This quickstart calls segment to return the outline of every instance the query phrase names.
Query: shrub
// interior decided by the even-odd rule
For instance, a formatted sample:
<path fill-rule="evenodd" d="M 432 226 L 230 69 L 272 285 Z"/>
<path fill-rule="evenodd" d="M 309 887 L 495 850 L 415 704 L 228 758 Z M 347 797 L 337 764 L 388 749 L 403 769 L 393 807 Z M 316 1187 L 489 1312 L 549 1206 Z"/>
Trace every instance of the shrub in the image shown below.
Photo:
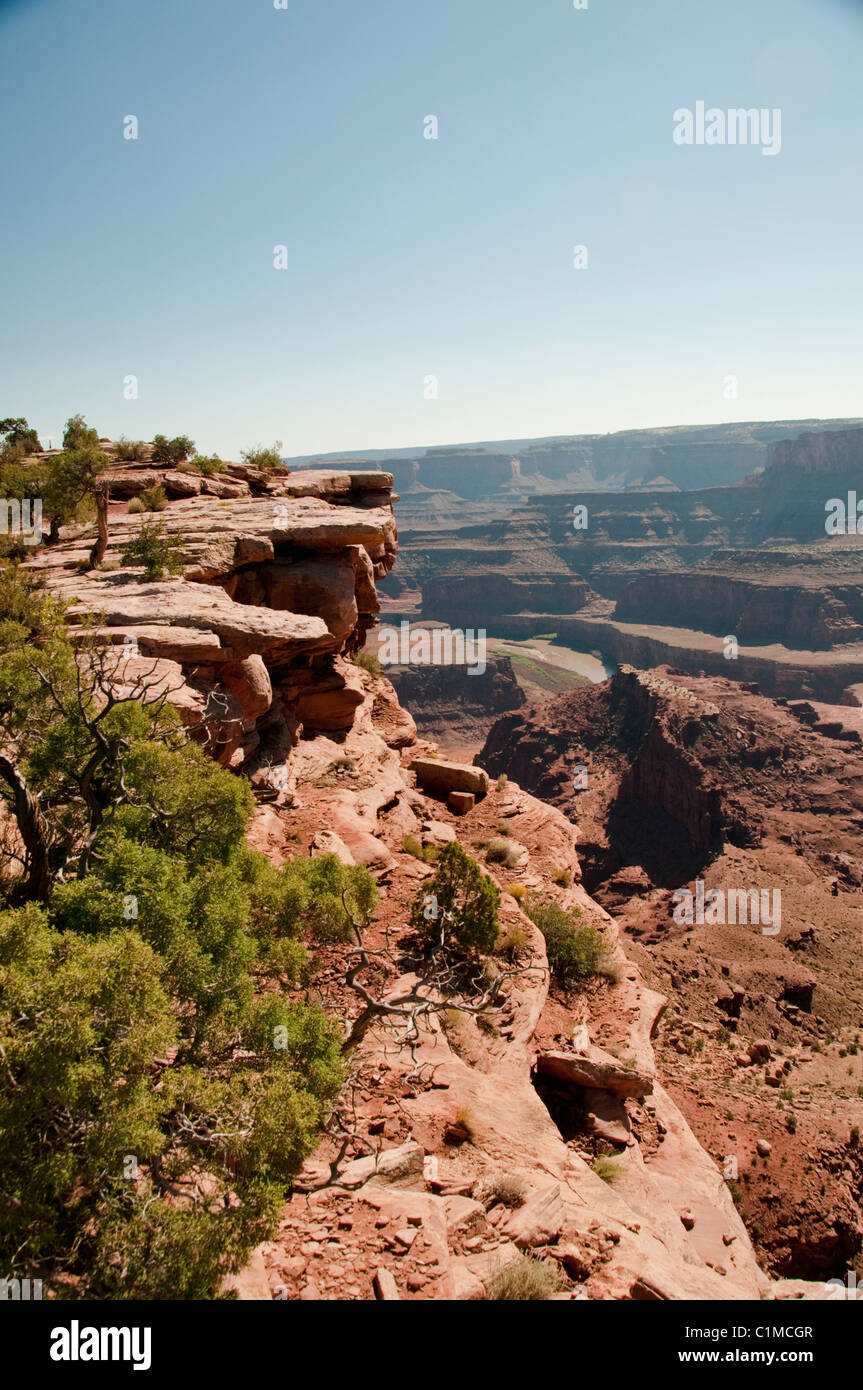
<path fill-rule="evenodd" d="M 177 436 L 170 440 L 163 434 L 157 434 L 152 441 L 152 449 L 151 458 L 154 463 L 175 464 L 185 461 L 195 453 L 195 443 L 187 436 Z"/>
<path fill-rule="evenodd" d="M 553 881 L 559 886 L 566 888 L 570 887 L 572 883 L 572 871 L 568 868 L 560 868 L 555 872 Z"/>
<path fill-rule="evenodd" d="M 163 523 L 143 520 L 138 534 L 129 541 L 122 551 L 121 557 L 123 564 L 143 565 L 146 580 L 159 580 L 166 570 L 170 573 L 179 573 L 182 569 L 182 537 L 166 534 Z"/>
<path fill-rule="evenodd" d="M 98 430 L 87 426 L 83 415 L 77 414 L 67 420 L 63 436 L 63 450 L 69 452 L 81 449 L 92 448 L 98 449 L 99 443 Z"/>
<path fill-rule="evenodd" d="M 520 855 L 504 837 L 492 839 L 485 847 L 485 855 L 487 863 L 500 863 L 507 867 L 514 867 L 519 861 Z"/>
<path fill-rule="evenodd" d="M 318 1140 L 344 1078 L 340 1030 L 318 1009 L 295 998 L 310 982 L 312 966 L 302 936 L 325 942 L 352 939 L 351 919 L 368 921 L 378 898 L 368 871 L 342 865 L 335 855 L 295 859 L 278 870 L 246 846 L 244 836 L 255 803 L 248 783 L 219 767 L 186 734 L 171 707 L 128 699 L 105 708 L 87 644 L 72 648 L 59 605 L 32 592 L 11 566 L 0 571 L 0 729 L 4 756 L 1 791 L 7 818 L 21 814 L 7 778 L 19 768 L 45 819 L 51 856 L 40 875 L 26 868 L 12 884 L 0 878 L 0 1263 L 4 1277 L 44 1277 L 57 1296 L 97 1300 L 218 1298 L 224 1275 L 242 1267 L 255 1245 L 273 1236 L 292 1180 Z M 39 675 L 33 670 L 32 647 L 39 646 Z"/>
<path fill-rule="evenodd" d="M 348 756 L 343 756 L 334 760 L 320 777 L 317 784 L 321 787 L 331 787 L 340 785 L 356 770 L 357 766 L 355 758 Z"/>
<path fill-rule="evenodd" d="M 80 429 L 76 425 L 67 435 L 71 438 L 79 437 L 84 441 L 37 465 L 34 492 L 28 495 L 41 495 L 43 502 L 43 514 L 49 518 L 52 542 L 58 540 L 60 527 L 74 520 L 89 520 L 93 514 L 93 495 L 99 479 L 111 459 L 100 450 L 95 430 L 87 430 L 82 421 Z"/>
<path fill-rule="evenodd" d="M 164 490 L 161 486 L 157 485 L 149 488 L 144 489 L 140 495 L 143 510 L 150 512 L 159 512 L 166 508 L 168 499 Z"/>
<path fill-rule="evenodd" d="M 424 844 L 413 835 L 406 835 L 402 847 L 405 852 L 424 862 L 431 863 L 437 862 L 440 857 L 440 849 L 436 846 L 429 844 Z"/>
<path fill-rule="evenodd" d="M 476 1121 L 473 1113 L 469 1106 L 462 1106 L 457 1109 L 454 1124 L 466 1133 L 469 1142 L 473 1142 L 476 1134 Z M 458 1014 L 461 1020 L 462 1015 Z"/>
<path fill-rule="evenodd" d="M 188 468 L 199 473 L 204 476 L 209 476 L 225 472 L 226 466 L 218 455 L 207 456 L 199 454 L 195 454 L 188 463 Z"/>
<path fill-rule="evenodd" d="M 35 430 L 29 426 L 27 421 L 24 417 L 0 419 L 0 437 L 5 438 L 5 446 L 19 451 L 21 458 L 31 454 L 41 452 L 41 445 Z"/>
<path fill-rule="evenodd" d="M 496 780 L 496 790 L 501 791 L 506 787 L 508 780 L 507 774 L 501 773 Z"/>
<path fill-rule="evenodd" d="M 591 1166 L 593 1171 L 601 1180 L 610 1185 L 621 1175 L 621 1169 L 620 1164 L 611 1158 L 606 1156 L 601 1156 L 596 1158 L 594 1162 Z"/>
<path fill-rule="evenodd" d="M 127 509 L 129 514 L 141 514 L 146 510 L 143 502 L 140 497 L 136 496 L 129 500 Z"/>
<path fill-rule="evenodd" d="M 529 946 L 529 937 L 522 927 L 510 925 L 506 929 L 496 948 L 496 953 L 511 963 L 517 961 L 527 950 Z"/>
<path fill-rule="evenodd" d="M 281 456 L 282 441 L 276 440 L 271 447 L 258 445 L 241 453 L 242 460 L 250 466 L 264 470 L 279 469 L 283 468 Z"/>
<path fill-rule="evenodd" d="M 110 854 L 98 874 L 64 885 L 51 909 L 57 928 L 37 905 L 0 915 L 0 956 L 3 962 L 0 1043 L 16 1082 L 0 1080 L 0 1149 L 5 1183 L 16 1199 L 0 1230 L 0 1246 L 6 1268 L 69 1271 L 94 1298 L 213 1298 L 225 1273 L 242 1265 L 250 1250 L 275 1224 L 289 1181 L 313 1147 L 342 1079 L 338 1030 L 317 1010 L 270 994 L 256 1001 L 251 973 L 263 967 L 267 946 L 255 947 L 253 892 L 235 869 L 205 869 L 192 877 L 181 861 L 117 841 L 124 870 L 135 874 L 118 882 Z M 124 903 L 131 891 L 144 910 L 136 922 L 124 922 Z M 194 1194 L 202 1172 L 208 1174 L 207 1197 Z"/>
<path fill-rule="evenodd" d="M 129 441 L 122 437 L 115 442 L 115 453 L 118 461 L 144 462 L 148 456 L 148 447 L 144 441 Z"/>
<path fill-rule="evenodd" d="M 554 902 L 544 903 L 530 899 L 526 906 L 527 913 L 545 938 L 550 970 L 564 984 L 583 984 L 590 976 L 607 972 L 609 968 L 608 951 L 599 932 L 590 926 L 580 924 L 581 915 L 578 910 L 566 911 Z"/>
<path fill-rule="evenodd" d="M 355 664 L 359 666 L 375 676 L 381 675 L 382 669 L 378 656 L 372 652 L 364 648 L 356 653 L 353 659 Z"/>
<path fill-rule="evenodd" d="M 487 1286 L 487 1296 L 489 1300 L 504 1301 L 543 1301 L 568 1286 L 565 1277 L 556 1265 L 530 1254 L 521 1254 L 518 1260 L 496 1270 Z"/>
<path fill-rule="evenodd" d="M 514 1209 L 524 1203 L 527 1193 L 527 1187 L 524 1181 L 516 1175 L 499 1174 L 481 1180 L 475 1191 L 475 1195 L 487 1209 L 498 1203 Z"/>
<path fill-rule="evenodd" d="M 425 937 L 434 940 L 439 938 L 441 915 L 444 923 L 444 939 L 449 938 L 468 953 L 487 953 L 493 950 L 498 937 L 500 892 L 496 885 L 465 852 L 457 842 L 450 842 L 441 851 L 435 876 L 430 882 L 419 889 L 411 910 L 411 926 Z"/>
<path fill-rule="evenodd" d="M 510 885 L 508 892 L 518 901 L 522 901 L 526 896 L 528 891 L 526 885 L 518 883 Z"/>

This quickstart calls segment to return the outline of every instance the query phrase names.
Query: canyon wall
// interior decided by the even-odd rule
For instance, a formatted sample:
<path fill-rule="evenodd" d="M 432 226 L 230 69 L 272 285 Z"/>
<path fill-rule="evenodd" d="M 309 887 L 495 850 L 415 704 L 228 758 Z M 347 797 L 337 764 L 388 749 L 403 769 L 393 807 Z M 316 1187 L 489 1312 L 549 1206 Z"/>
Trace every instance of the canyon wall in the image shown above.
<path fill-rule="evenodd" d="M 863 429 L 804 432 L 797 440 L 771 442 L 765 470 L 737 485 L 684 491 L 575 492 L 538 496 L 513 509 L 508 517 L 476 525 L 451 520 L 431 530 L 408 524 L 402 534 L 404 574 L 409 581 L 412 612 L 463 626 L 487 626 L 494 635 L 518 637 L 554 629 L 563 642 L 643 667 L 668 663 L 691 672 L 703 671 L 759 682 L 767 692 L 853 700 L 846 692 L 863 674 L 863 545 L 858 534 L 826 534 L 827 504 L 863 484 Z M 724 665 L 723 639 L 732 635 L 740 646 L 734 666 Z"/>
<path fill-rule="evenodd" d="M 863 920 L 860 823 L 863 812 L 863 711 L 811 702 L 775 701 L 738 682 L 623 667 L 608 681 L 505 716 L 494 725 L 477 761 L 492 775 L 506 774 L 567 813 L 577 827 L 584 886 L 615 918 L 631 959 L 638 961 L 650 986 L 669 994 L 669 1011 L 655 1044 L 666 1083 L 705 1147 L 736 1159 L 736 1200 L 756 1241 L 764 1268 L 804 1278 L 838 1277 L 860 1257 L 863 1169 L 856 1138 L 863 1116 L 863 1058 L 858 1065 L 857 1029 L 863 1001 L 863 979 L 857 965 Z M 751 893 L 768 915 L 732 909 L 735 894 L 752 903 Z M 706 906 L 701 916 L 692 903 L 700 882 Z"/>

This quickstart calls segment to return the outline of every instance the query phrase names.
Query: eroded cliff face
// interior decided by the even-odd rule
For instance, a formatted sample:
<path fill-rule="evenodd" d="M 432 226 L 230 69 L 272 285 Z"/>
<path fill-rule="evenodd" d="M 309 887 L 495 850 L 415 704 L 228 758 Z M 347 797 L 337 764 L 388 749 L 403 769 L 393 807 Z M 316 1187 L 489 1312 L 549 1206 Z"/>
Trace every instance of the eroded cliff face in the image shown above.
<path fill-rule="evenodd" d="M 361 672 L 365 698 L 344 741 L 304 740 L 294 755 L 291 805 L 260 807 L 252 841 L 274 856 L 330 851 L 371 868 L 384 893 L 368 942 L 381 951 L 404 939 L 409 904 L 435 870 L 404 849 L 405 836 L 438 847 L 454 837 L 474 856 L 504 818 L 519 859 L 516 867 L 487 866 L 502 890 L 501 919 L 504 930 L 524 932 L 525 950 L 494 1011 L 482 1022 L 454 1011 L 424 1016 L 413 1049 L 399 1044 L 397 1029 L 370 1031 L 355 1058 L 353 1136 L 341 1184 L 287 1204 L 278 1238 L 264 1245 L 237 1286 L 243 1297 L 329 1298 L 398 1297 L 404 1299 L 484 1299 L 497 1273 L 529 1250 L 549 1260 L 563 1274 L 559 1298 L 769 1298 L 790 1292 L 762 1275 L 718 1163 L 700 1147 L 657 1073 L 650 1037 L 667 1002 L 623 955 L 614 921 L 581 888 L 575 829 L 562 814 L 512 784 L 493 786 L 467 815 L 457 817 L 419 785 L 411 766 L 426 746 L 410 732 L 389 681 Z M 616 969 L 585 993 L 569 997 L 550 987 L 543 939 L 510 891 L 517 882 L 579 910 L 601 933 Z M 355 1013 L 333 954 L 327 958 L 321 989 L 327 1006 Z M 302 1177 L 322 1181 L 336 1149 L 327 1143 Z M 383 995 L 398 998 L 415 978 L 394 970 L 383 978 Z M 617 1153 L 619 1171 L 609 1184 L 592 1171 L 597 1155 Z M 505 1184 L 522 1192 L 517 1206 L 493 1197 Z M 555 1070 L 557 1099 L 538 1081 Z M 573 1035 L 581 1023 L 589 1030 L 586 1046 Z"/>
<path fill-rule="evenodd" d="M 201 725 L 217 759 L 260 780 L 278 770 L 303 731 L 348 729 L 363 695 L 348 656 L 360 646 L 379 608 L 374 580 L 392 567 L 396 546 L 390 476 L 376 473 L 269 475 L 263 495 L 223 498 L 208 495 L 175 502 L 158 516 L 164 530 L 180 547 L 180 573 L 150 582 L 122 559 L 124 548 L 140 530 L 140 518 L 121 511 L 110 517 L 108 552 L 100 569 L 85 569 L 92 536 L 87 531 L 39 553 L 28 566 L 35 579 L 68 604 L 67 616 L 74 637 L 85 642 L 94 632 L 117 648 L 118 674 L 128 683 L 152 670 L 188 725 Z"/>
<path fill-rule="evenodd" d="M 388 667 L 385 673 L 392 683 L 402 704 L 412 713 L 421 734 L 436 740 L 448 755 L 458 749 L 478 748 L 484 740 L 490 721 L 503 713 L 524 707 L 528 700 L 516 679 L 511 660 L 505 656 L 487 656 L 484 671 L 469 673 L 465 665 L 425 665 Z"/>
<path fill-rule="evenodd" d="M 806 584 L 753 579 L 736 579 L 724 574 L 699 571 L 693 573 L 649 576 L 627 583 L 613 611 L 618 622 L 685 628 L 696 620 L 701 631 L 721 638 L 732 633 L 746 647 L 780 643 L 792 649 L 827 650 L 840 645 L 863 643 L 863 624 L 860 620 L 863 597 L 859 584 Z"/>
<path fill-rule="evenodd" d="M 623 951 L 616 922 L 582 887 L 576 830 L 566 815 L 510 782 L 495 785 L 460 817 L 424 788 L 417 754 L 430 753 L 388 683 L 349 661 L 377 609 L 374 580 L 392 565 L 396 543 L 387 480 L 359 473 L 278 480 L 276 497 L 177 501 L 162 515 L 168 531 L 183 538 L 183 573 L 172 580 L 148 581 L 119 560 L 138 518 L 114 516 L 106 567 L 82 573 L 90 537 L 68 538 L 29 566 L 48 589 L 67 600 L 69 625 L 79 639 L 94 635 L 118 648 L 117 684 L 139 675 L 164 686 L 191 726 L 209 721 L 212 752 L 251 779 L 259 795 L 249 841 L 274 859 L 327 852 L 367 867 L 381 887 L 381 901 L 366 938 L 382 955 L 374 986 L 389 1000 L 416 981 L 398 962 L 412 901 L 435 870 L 404 845 L 460 842 L 477 859 L 505 820 L 513 866 L 488 865 L 502 890 L 501 925 L 522 935 L 518 958 L 488 1018 L 424 1013 L 412 1048 L 393 1027 L 371 1027 L 354 1054 L 351 1079 L 352 1121 L 338 1183 L 286 1203 L 278 1236 L 261 1248 L 235 1284 L 241 1297 L 483 1299 L 501 1268 L 533 1250 L 558 1266 L 564 1298 L 762 1298 L 799 1292 L 762 1274 L 717 1159 L 700 1145 L 657 1069 L 652 1039 L 667 1002 Z M 579 911 L 601 934 L 615 969 L 579 995 L 566 995 L 550 985 L 543 938 L 519 906 L 522 887 Z M 344 948 L 325 948 L 315 987 L 324 1005 L 350 1026 L 362 1006 L 347 984 Z M 305 1176 L 309 1186 L 324 1181 L 337 1150 L 327 1139 Z M 650 700 L 635 683 L 632 716 L 643 726 L 651 721 Z M 595 1159 L 616 1152 L 619 1170 L 610 1184 L 594 1172 Z M 517 1204 L 495 1196 L 503 1178 L 521 1194 Z M 704 810 L 693 803 L 692 830 L 704 829 Z"/>
<path fill-rule="evenodd" d="M 863 987 L 858 961 L 861 929 L 863 720 L 860 709 L 772 699 L 731 681 L 623 668 L 610 681 L 503 718 L 492 730 L 478 761 L 492 774 L 507 772 L 563 809 L 577 826 L 584 885 L 611 914 L 650 984 L 670 996 L 669 1008 L 655 1042 L 661 1075 L 704 1146 L 736 1160 L 738 1201 L 767 1268 L 781 1275 L 840 1278 L 861 1247 L 861 1162 L 854 1135 L 863 1118 L 858 1039 Z M 770 924 L 730 912 L 730 894 L 751 891 L 770 904 Z M 679 889 L 696 896 L 699 879 L 708 904 L 717 893 L 723 912 L 680 915 Z M 573 768 L 587 769 L 585 789 L 574 791 Z"/>
<path fill-rule="evenodd" d="M 732 485 L 671 492 L 667 487 L 617 492 L 547 490 L 513 509 L 506 521 L 456 515 L 429 529 L 407 512 L 403 538 L 404 558 L 411 577 L 411 610 L 426 618 L 488 628 L 496 635 L 516 637 L 552 628 L 561 640 L 643 668 L 669 663 L 686 670 L 759 681 L 768 693 L 854 702 L 844 691 L 863 680 L 863 552 L 858 534 L 826 534 L 827 502 L 856 491 L 863 499 L 863 429 L 810 432 L 772 445 L 762 472 Z M 727 663 L 722 640 L 732 634 L 740 646 L 733 668 Z M 576 526 L 574 507 L 587 511 Z"/>

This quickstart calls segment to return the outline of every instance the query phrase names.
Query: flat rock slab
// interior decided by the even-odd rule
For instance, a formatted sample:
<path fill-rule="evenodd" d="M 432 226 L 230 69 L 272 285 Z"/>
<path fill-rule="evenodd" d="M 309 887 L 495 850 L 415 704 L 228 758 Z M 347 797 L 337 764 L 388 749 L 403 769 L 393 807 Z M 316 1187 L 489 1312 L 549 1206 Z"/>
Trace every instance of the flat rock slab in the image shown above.
<path fill-rule="evenodd" d="M 331 643 L 328 627 L 321 618 L 235 603 L 220 587 L 189 582 L 180 578 L 147 582 L 131 571 L 124 571 L 75 577 L 58 576 L 50 586 L 54 596 L 68 601 L 67 619 L 76 626 L 91 618 L 119 631 L 116 640 L 135 637 L 145 654 L 183 661 L 242 659 L 255 653 L 291 654 L 305 647 L 327 648 Z"/>
<path fill-rule="evenodd" d="M 339 551 L 348 546 L 363 546 L 375 561 L 396 552 L 396 528 L 389 506 L 355 507 L 312 495 L 299 497 L 221 499 L 199 496 L 175 503 L 155 517 L 167 533 L 181 537 L 184 577 L 200 582 L 225 576 L 241 565 L 271 560 L 286 547 L 315 553 Z M 41 551 L 27 567 L 42 573 L 52 589 L 57 587 L 56 577 L 65 569 L 68 580 L 83 580 L 77 569 L 88 553 L 93 540 L 94 530 L 90 526 L 78 536 Z M 111 517 L 106 561 L 117 556 L 141 528 L 141 515 L 123 514 Z"/>
<path fill-rule="evenodd" d="M 538 1054 L 536 1061 L 536 1072 L 579 1087 L 609 1092 L 616 1096 L 641 1098 L 653 1092 L 653 1078 L 645 1072 L 625 1066 L 611 1058 L 602 1060 L 564 1052 L 551 1051 Z"/>

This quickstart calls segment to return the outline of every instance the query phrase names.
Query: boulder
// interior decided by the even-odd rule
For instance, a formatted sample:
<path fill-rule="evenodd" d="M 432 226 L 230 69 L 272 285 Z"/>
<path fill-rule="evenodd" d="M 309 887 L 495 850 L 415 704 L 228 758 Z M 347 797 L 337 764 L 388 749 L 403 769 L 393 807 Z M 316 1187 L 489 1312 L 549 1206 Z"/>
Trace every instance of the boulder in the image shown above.
<path fill-rule="evenodd" d="M 163 485 L 169 497 L 184 498 L 195 497 L 201 493 L 202 485 L 202 477 L 198 474 L 172 470 L 165 475 Z"/>
<path fill-rule="evenodd" d="M 213 475 L 202 478 L 202 492 L 220 498 L 228 499 L 246 497 L 250 496 L 250 489 L 248 483 L 242 480 L 230 480 Z"/>
<path fill-rule="evenodd" d="M 484 797 L 488 790 L 489 778 L 483 769 L 442 759 L 426 758 L 415 758 L 410 764 L 410 770 L 416 774 L 418 785 L 431 794 L 447 797 L 453 791 L 471 792 L 477 799 Z"/>
<path fill-rule="evenodd" d="M 378 1269 L 374 1277 L 373 1283 L 376 1298 L 381 1301 L 400 1301 L 400 1297 L 394 1276 L 390 1270 L 382 1267 Z"/>
<path fill-rule="evenodd" d="M 485 1288 L 481 1280 L 468 1266 L 465 1262 L 458 1260 L 453 1260 L 445 1280 L 445 1290 L 447 1299 L 455 1301 L 481 1301 L 485 1299 Z"/>
<path fill-rule="evenodd" d="M 429 843 L 435 846 L 441 847 L 458 839 L 452 826 L 432 819 L 423 827 L 422 838 L 424 843 Z"/>
<path fill-rule="evenodd" d="M 129 467 L 109 470 L 108 479 L 112 499 L 127 499 L 139 495 L 142 491 L 161 485 L 164 474 L 151 467 L 141 468 Z"/>
<path fill-rule="evenodd" d="M 310 848 L 313 855 L 335 854 L 344 865 L 354 866 L 356 862 L 350 850 L 341 838 L 333 832 L 328 830 L 321 830 L 316 833 L 311 842 Z"/>
<path fill-rule="evenodd" d="M 583 1097 L 587 1130 L 597 1138 L 614 1145 L 628 1145 L 633 1142 L 628 1114 L 622 1099 L 606 1091 L 593 1088 L 585 1088 Z"/>
<path fill-rule="evenodd" d="M 272 688 L 269 674 L 262 658 L 258 655 L 252 655 L 238 662 L 226 663 L 219 668 L 219 677 L 238 703 L 246 720 L 253 719 L 269 710 L 272 701 Z"/>
<path fill-rule="evenodd" d="M 345 1187 L 359 1187 L 368 1182 L 403 1185 L 421 1180 L 423 1175 L 425 1152 L 421 1145 L 413 1141 L 408 1141 L 400 1147 L 358 1159 L 346 1165 L 342 1173 L 342 1182 Z"/>
<path fill-rule="evenodd" d="M 522 1250 L 555 1242 L 559 1236 L 566 1218 L 566 1210 L 561 1196 L 560 1185 L 555 1183 L 542 1189 L 534 1191 L 518 1209 L 512 1213 L 503 1226 L 503 1232 Z"/>

